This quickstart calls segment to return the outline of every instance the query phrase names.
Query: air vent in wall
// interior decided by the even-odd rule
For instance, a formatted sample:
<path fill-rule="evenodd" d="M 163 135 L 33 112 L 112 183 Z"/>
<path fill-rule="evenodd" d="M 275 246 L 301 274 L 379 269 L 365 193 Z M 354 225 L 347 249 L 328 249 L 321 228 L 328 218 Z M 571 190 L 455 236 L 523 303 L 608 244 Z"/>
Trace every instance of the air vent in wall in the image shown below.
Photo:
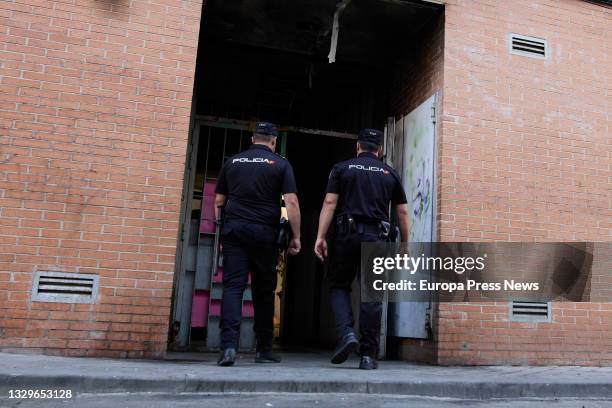
<path fill-rule="evenodd" d="M 32 301 L 71 303 L 94 303 L 97 296 L 99 275 L 87 274 L 52 272 L 36 272 L 33 283 L 32 296 Z"/>
<path fill-rule="evenodd" d="M 514 301 L 510 301 L 510 321 L 533 322 L 551 322 L 551 306 L 550 302 L 536 302 Z"/>
<path fill-rule="evenodd" d="M 509 43 L 510 53 L 525 56 L 543 59 L 547 57 L 548 53 L 547 41 L 543 39 L 525 36 L 512 33 L 509 36 Z"/>

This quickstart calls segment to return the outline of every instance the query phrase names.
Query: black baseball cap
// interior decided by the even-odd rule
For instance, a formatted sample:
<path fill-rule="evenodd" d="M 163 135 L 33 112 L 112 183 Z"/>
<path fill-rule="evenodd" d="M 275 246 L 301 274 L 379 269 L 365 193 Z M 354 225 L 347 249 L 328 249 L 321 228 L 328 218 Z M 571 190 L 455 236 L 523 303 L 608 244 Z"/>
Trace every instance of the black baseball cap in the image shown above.
<path fill-rule="evenodd" d="M 278 130 L 276 126 L 274 124 L 266 122 L 258 122 L 256 125 L 254 133 L 259 134 L 272 136 L 277 137 L 278 135 Z"/>
<path fill-rule="evenodd" d="M 380 131 L 375 129 L 366 128 L 361 130 L 359 134 L 358 139 L 360 141 L 371 143 L 379 146 L 383 144 L 383 138 L 384 134 Z"/>

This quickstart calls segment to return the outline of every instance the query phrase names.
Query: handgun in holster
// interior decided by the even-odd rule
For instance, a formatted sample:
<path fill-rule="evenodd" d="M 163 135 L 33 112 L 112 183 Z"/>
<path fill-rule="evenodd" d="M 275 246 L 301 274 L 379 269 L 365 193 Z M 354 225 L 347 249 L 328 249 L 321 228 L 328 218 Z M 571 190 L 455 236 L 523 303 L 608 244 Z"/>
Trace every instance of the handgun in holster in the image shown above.
<path fill-rule="evenodd" d="M 276 243 L 280 250 L 284 250 L 288 248 L 291 240 L 292 231 L 291 230 L 289 221 L 286 218 L 282 217 L 280 221 L 277 237 Z"/>
<path fill-rule="evenodd" d="M 219 217 L 215 222 L 215 231 L 213 247 L 212 264 L 212 274 L 216 276 L 218 273 L 220 264 L 220 260 L 222 256 L 220 249 L 221 237 L 221 233 L 225 217 L 225 206 L 218 206 L 219 212 L 218 211 Z"/>
<path fill-rule="evenodd" d="M 397 242 L 400 232 L 398 227 L 386 221 L 379 221 L 379 237 L 381 241 L 390 242 Z"/>
<path fill-rule="evenodd" d="M 382 241 L 388 241 L 390 232 L 391 230 L 391 225 L 389 222 L 381 220 L 380 222 L 379 220 L 379 239 Z"/>

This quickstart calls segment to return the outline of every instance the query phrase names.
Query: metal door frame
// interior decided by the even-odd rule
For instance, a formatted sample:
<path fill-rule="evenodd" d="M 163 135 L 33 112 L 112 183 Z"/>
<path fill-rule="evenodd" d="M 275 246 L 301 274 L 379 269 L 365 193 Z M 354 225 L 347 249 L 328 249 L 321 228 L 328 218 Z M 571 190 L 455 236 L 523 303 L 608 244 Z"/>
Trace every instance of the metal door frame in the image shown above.
<path fill-rule="evenodd" d="M 172 308 L 169 334 L 168 349 L 181 349 L 189 346 L 189 340 L 180 344 L 178 342 L 182 319 L 180 303 L 185 294 L 182 290 L 182 280 L 185 274 L 184 266 L 187 254 L 191 225 L 192 202 L 197 165 L 201 128 L 205 127 L 240 130 L 245 131 L 252 131 L 256 122 L 236 119 L 193 114 L 186 156 L 187 156 L 183 181 L 183 191 L 181 201 L 181 212 L 179 229 L 178 233 L 172 301 Z M 284 126 L 280 125 L 281 133 L 287 135 L 288 131 L 305 134 L 311 134 L 351 139 L 357 139 L 357 135 L 351 133 L 291 126 Z M 286 147 L 286 137 L 282 137 L 280 149 Z M 182 323 L 188 325 L 188 333 L 191 328 L 191 319 Z M 179 321 L 179 329 L 175 331 L 175 325 Z M 192 106 L 192 111 L 196 110 Z"/>
<path fill-rule="evenodd" d="M 184 263 L 188 246 L 184 240 L 190 236 L 190 224 L 192 209 L 192 202 L 196 171 L 199 142 L 199 138 L 201 125 L 198 120 L 194 120 L 190 134 L 187 152 L 187 161 L 185 165 L 183 188 L 183 192 L 181 198 L 181 214 L 178 237 L 175 267 L 175 276 L 172 297 L 172 315 L 171 313 L 169 348 L 182 347 L 186 347 L 188 344 L 176 344 L 180 327 L 176 331 L 176 337 L 174 328 L 176 322 L 180 322 L 181 316 L 179 315 L 182 309 L 178 307 L 182 298 L 181 285 L 181 281 L 185 273 L 184 268 Z"/>

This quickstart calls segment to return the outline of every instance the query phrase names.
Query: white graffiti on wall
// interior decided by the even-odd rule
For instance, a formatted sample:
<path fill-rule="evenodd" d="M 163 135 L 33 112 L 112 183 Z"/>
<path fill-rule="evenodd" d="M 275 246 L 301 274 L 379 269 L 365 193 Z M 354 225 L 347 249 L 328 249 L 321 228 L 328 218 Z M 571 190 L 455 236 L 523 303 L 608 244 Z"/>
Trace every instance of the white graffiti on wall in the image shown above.
<path fill-rule="evenodd" d="M 405 118 L 404 163 L 404 187 L 408 196 L 410 208 L 410 242 L 432 242 L 433 212 L 434 142 L 433 122 L 431 116 L 431 103 L 424 103 L 412 112 Z"/>

